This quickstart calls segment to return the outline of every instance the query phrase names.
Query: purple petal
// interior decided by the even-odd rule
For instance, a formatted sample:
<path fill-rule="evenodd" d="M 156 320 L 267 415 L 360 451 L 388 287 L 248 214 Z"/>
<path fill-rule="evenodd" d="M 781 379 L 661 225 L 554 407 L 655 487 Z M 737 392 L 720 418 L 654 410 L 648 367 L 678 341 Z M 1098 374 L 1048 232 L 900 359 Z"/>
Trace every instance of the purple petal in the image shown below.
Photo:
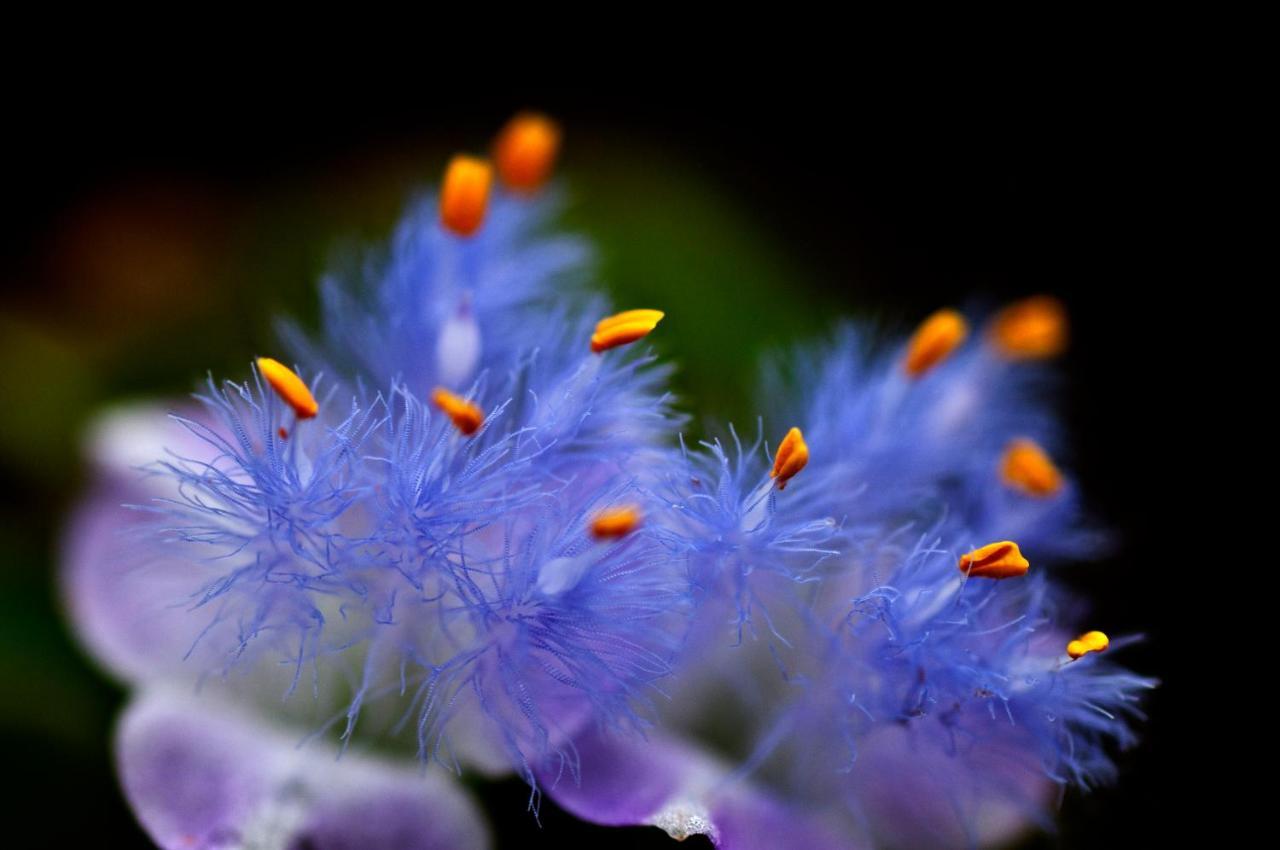
<path fill-rule="evenodd" d="M 155 692 L 132 704 L 122 720 L 117 742 L 118 765 L 126 795 L 142 825 L 157 844 L 167 850 L 200 850 L 239 846 L 344 850 L 348 848 L 414 850 L 488 847 L 487 831 L 474 804 L 454 783 L 435 774 L 424 775 L 412 765 L 401 766 L 351 754 L 338 759 L 333 751 L 318 747 L 299 749 L 293 737 L 257 724 L 221 704 Z"/>
<path fill-rule="evenodd" d="M 147 501 L 151 496 L 141 487 L 117 482 L 100 484 L 83 503 L 68 524 L 64 537 L 62 580 L 64 597 L 71 621 L 83 644 L 108 670 L 126 681 L 144 681 L 174 675 L 192 675 L 209 666 L 190 663 L 185 659 L 215 614 L 211 609 L 193 610 L 198 578 L 188 566 L 148 545 L 141 529 L 150 519 L 146 513 L 123 506 Z"/>
<path fill-rule="evenodd" d="M 592 732 L 575 741 L 580 761 L 580 782 L 568 775 L 541 777 L 546 791 L 561 806 L 582 819 L 605 825 L 656 825 L 678 840 L 697 834 L 707 835 L 721 850 L 746 850 L 792 846 L 815 850 L 830 847 L 858 847 L 858 842 L 836 835 L 818 816 L 789 805 L 740 779 L 732 778 L 727 767 L 709 755 L 681 741 L 656 737 L 646 740 Z"/>
<path fill-rule="evenodd" d="M 1028 741 L 991 739 L 958 755 L 925 736 L 915 735 L 907 727 L 885 727 L 861 741 L 858 756 L 847 779 L 849 791 L 856 798 L 868 829 L 889 846 L 931 846 L 936 847 L 1001 846 L 1043 821 L 1045 808 L 1057 787 L 1048 778 L 1034 757 L 1034 746 Z"/>
<path fill-rule="evenodd" d="M 86 430 L 83 449 L 86 457 L 102 477 L 138 482 L 142 480 L 141 469 L 169 456 L 167 450 L 184 457 L 211 459 L 214 453 L 212 447 L 186 427 L 173 419 L 171 414 L 176 407 L 181 407 L 180 415 L 198 422 L 207 423 L 208 418 L 202 409 L 186 404 L 168 407 L 153 403 L 140 403 L 108 409 L 97 415 Z"/>
<path fill-rule="evenodd" d="M 850 835 L 841 835 L 821 822 L 818 816 L 786 805 L 762 793 L 740 789 L 719 802 L 713 810 L 712 817 L 718 832 L 717 846 L 729 850 L 754 850 L 758 848 L 794 847 L 806 850 L 821 850 L 825 848 L 859 848 L 871 845 Z"/>
<path fill-rule="evenodd" d="M 189 682 L 226 666 L 226 657 L 217 654 L 237 638 L 217 631 L 236 628 L 235 620 L 218 621 L 217 605 L 198 605 L 207 577 L 196 568 L 209 554 L 195 551 L 186 561 L 179 543 L 156 544 L 154 526 L 156 514 L 126 506 L 146 505 L 174 495 L 171 478 L 144 474 L 140 468 L 166 456 L 166 449 L 192 460 L 212 460 L 215 449 L 157 405 L 117 409 L 100 417 L 90 428 L 85 447 L 97 479 L 67 525 L 64 535 L 61 582 L 68 617 L 85 648 L 110 672 L 126 682 Z M 478 709 L 457 719 L 450 728 L 450 744 L 459 759 L 486 776 L 510 773 L 510 755 L 494 742 L 501 740 Z M 254 678 L 236 680 L 231 687 L 269 687 L 283 693 L 290 684 L 277 669 L 257 670 Z M 183 409 L 181 416 L 203 423 L 207 418 L 201 410 Z M 220 689 L 229 683 L 216 679 L 209 684 Z"/>
<path fill-rule="evenodd" d="M 137 501 L 143 494 L 135 487 L 103 484 L 85 500 L 69 522 L 64 536 L 62 577 L 65 602 L 73 624 L 83 644 L 112 672 L 125 680 L 136 680 L 172 669 L 195 639 L 195 633 L 188 634 L 194 622 L 183 609 L 173 607 L 173 599 L 183 599 L 185 589 L 172 586 L 180 571 L 164 569 L 165 564 L 143 564 L 131 531 L 138 529 L 145 515 L 122 506 L 124 502 Z"/>
<path fill-rule="evenodd" d="M 145 475 L 138 467 L 165 457 L 167 447 L 196 458 L 211 455 L 212 449 L 159 407 L 144 405 L 105 413 L 91 426 L 86 444 L 97 480 L 67 525 L 63 543 L 62 586 L 71 621 L 85 646 L 109 671 L 126 680 L 152 679 L 180 672 L 185 657 L 213 616 L 211 611 L 191 611 L 190 601 L 199 588 L 197 575 L 159 547 L 150 545 L 143 529 L 155 516 L 125 505 L 146 505 L 173 494 L 164 479 Z"/>

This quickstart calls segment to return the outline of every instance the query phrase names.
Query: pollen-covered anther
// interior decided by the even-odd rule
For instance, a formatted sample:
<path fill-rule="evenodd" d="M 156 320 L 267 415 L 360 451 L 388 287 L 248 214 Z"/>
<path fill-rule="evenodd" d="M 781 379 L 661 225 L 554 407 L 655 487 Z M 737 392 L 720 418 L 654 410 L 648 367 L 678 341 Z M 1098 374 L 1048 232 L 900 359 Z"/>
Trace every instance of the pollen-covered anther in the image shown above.
<path fill-rule="evenodd" d="M 648 335 L 666 315 L 663 311 L 652 309 L 636 309 L 621 312 L 598 321 L 591 339 L 591 351 L 598 353 L 632 343 Z"/>
<path fill-rule="evenodd" d="M 432 403 L 446 414 L 458 430 L 463 434 L 469 436 L 475 433 L 480 427 L 484 419 L 483 411 L 479 406 L 439 386 L 433 392 L 431 397 Z"/>
<path fill-rule="evenodd" d="M 1029 571 L 1029 562 L 1022 555 L 1017 544 L 1011 541 L 999 541 L 980 547 L 961 556 L 958 563 L 959 570 L 971 577 L 1001 579 L 1020 577 Z"/>
<path fill-rule="evenodd" d="M 1062 475 L 1046 452 L 1032 440 L 1021 438 L 1010 442 L 1003 455 L 1000 466 L 1000 474 L 1004 483 L 1010 487 L 1036 497 L 1052 496 L 1062 489 Z"/>
<path fill-rule="evenodd" d="M 278 361 L 265 357 L 259 357 L 256 361 L 257 370 L 273 389 L 294 411 L 298 419 L 314 418 L 318 412 L 318 404 L 308 387 L 296 373 Z"/>
<path fill-rule="evenodd" d="M 440 219 L 444 227 L 460 236 L 470 236 L 478 230 L 485 217 L 492 178 L 492 166 L 485 160 L 467 155 L 457 155 L 448 164 L 440 195 Z"/>
<path fill-rule="evenodd" d="M 809 451 L 801 430 L 797 427 L 792 427 L 783 438 L 776 451 L 770 477 L 776 480 L 779 491 L 784 489 L 788 481 L 801 471 L 807 464 L 809 457 Z"/>
<path fill-rule="evenodd" d="M 988 329 L 988 339 L 1000 354 L 1013 359 L 1041 359 L 1053 357 L 1065 350 L 1069 336 L 1067 313 L 1064 305 L 1057 298 L 1042 295 L 1027 298 L 1009 305 L 996 314 Z"/>
<path fill-rule="evenodd" d="M 535 191 L 545 183 L 551 172 L 560 146 L 561 133 L 559 126 L 545 115 L 524 111 L 512 118 L 499 134 L 494 145 L 494 157 L 499 175 L 505 185 L 515 191 L 526 193 Z"/>
<path fill-rule="evenodd" d="M 626 536 L 638 526 L 642 517 L 640 510 L 633 506 L 622 506 L 603 510 L 595 515 L 591 524 L 591 534 L 597 539 L 616 539 Z"/>
<path fill-rule="evenodd" d="M 951 354 L 967 337 L 968 327 L 966 320 L 959 312 L 949 308 L 937 311 L 927 318 L 917 329 L 908 342 L 906 355 L 903 362 L 906 372 L 913 377 L 919 377 L 948 358 Z"/>
<path fill-rule="evenodd" d="M 1066 647 L 1066 652 L 1073 660 L 1078 659 L 1091 652 L 1101 653 L 1109 647 L 1109 637 L 1101 631 L 1089 631 L 1069 642 Z"/>

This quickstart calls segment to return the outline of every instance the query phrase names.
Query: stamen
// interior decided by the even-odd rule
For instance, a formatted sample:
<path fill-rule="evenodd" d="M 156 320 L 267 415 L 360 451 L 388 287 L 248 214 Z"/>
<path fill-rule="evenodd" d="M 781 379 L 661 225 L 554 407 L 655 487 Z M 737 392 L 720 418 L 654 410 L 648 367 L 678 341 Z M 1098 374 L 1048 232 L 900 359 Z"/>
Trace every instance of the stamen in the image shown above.
<path fill-rule="evenodd" d="M 1062 302 L 1050 296 L 1041 295 L 1027 298 L 1009 305 L 996 314 L 989 325 L 988 336 L 991 343 L 1001 354 L 1012 359 L 1042 359 L 1056 356 L 1066 350 L 1069 334 L 1067 312 Z"/>
<path fill-rule="evenodd" d="M 469 297 L 464 297 L 459 306 L 442 325 L 436 346 L 438 378 L 442 385 L 460 388 L 468 383 L 478 367 L 482 351 L 480 329 L 471 307 Z"/>
<path fill-rule="evenodd" d="M 1035 497 L 1046 497 L 1056 494 L 1062 487 L 1062 476 L 1050 458 L 1039 445 L 1028 439 L 1022 438 L 1011 441 L 1003 455 L 1000 468 L 1001 476 L 1006 485 Z"/>
<path fill-rule="evenodd" d="M 464 155 L 457 155 L 449 162 L 444 179 L 440 197 L 440 216 L 443 226 L 459 236 L 470 236 L 479 228 L 485 216 L 492 177 L 492 167 L 486 160 Z"/>
<path fill-rule="evenodd" d="M 261 357 L 256 360 L 258 371 L 267 382 L 294 411 L 298 419 L 308 419 L 316 416 L 318 412 L 318 404 L 307 386 L 295 372 L 272 358 Z"/>
<path fill-rule="evenodd" d="M 1067 644 L 1066 652 L 1073 660 L 1078 659 L 1091 652 L 1101 653 L 1109 647 L 1109 637 L 1101 631 L 1090 631 L 1081 635 Z"/>
<path fill-rule="evenodd" d="M 602 510 L 592 520 L 591 529 L 592 535 L 598 539 L 615 539 L 623 537 L 632 531 L 639 524 L 641 517 L 640 510 L 632 505 Z"/>
<path fill-rule="evenodd" d="M 648 335 L 665 316 L 663 311 L 651 309 L 635 309 L 618 313 L 601 320 L 597 324 L 591 339 L 591 349 L 595 354 L 632 343 Z"/>
<path fill-rule="evenodd" d="M 809 451 L 801 431 L 798 427 L 792 427 L 781 441 L 775 454 L 774 462 L 770 477 L 776 480 L 779 491 L 785 489 L 786 483 L 806 466 L 809 458 Z"/>
<path fill-rule="evenodd" d="M 550 174 L 559 149 L 561 133 L 557 124 L 542 114 L 526 112 L 514 116 L 499 134 L 494 147 L 494 156 L 499 174 L 503 182 L 515 192 L 531 193 L 543 185 Z"/>
<path fill-rule="evenodd" d="M 967 322 L 960 313 L 950 308 L 939 310 L 931 315 L 919 326 L 909 341 L 904 366 L 909 375 L 917 378 L 945 360 L 966 338 L 968 331 Z"/>
<path fill-rule="evenodd" d="M 540 566 L 535 584 L 537 590 L 546 596 L 554 597 L 575 587 L 590 570 L 593 562 L 586 552 L 572 557 L 557 557 L 545 562 Z"/>
<path fill-rule="evenodd" d="M 467 436 L 474 434 L 482 424 L 484 417 L 483 412 L 479 406 L 441 387 L 437 387 L 431 397 L 432 403 L 446 414 L 461 433 Z"/>
<path fill-rule="evenodd" d="M 1011 541 L 999 541 L 981 547 L 965 554 L 959 559 L 958 568 L 971 577 L 998 579 L 1003 579 L 1023 576 L 1029 571 L 1029 563 L 1022 555 L 1017 544 Z"/>

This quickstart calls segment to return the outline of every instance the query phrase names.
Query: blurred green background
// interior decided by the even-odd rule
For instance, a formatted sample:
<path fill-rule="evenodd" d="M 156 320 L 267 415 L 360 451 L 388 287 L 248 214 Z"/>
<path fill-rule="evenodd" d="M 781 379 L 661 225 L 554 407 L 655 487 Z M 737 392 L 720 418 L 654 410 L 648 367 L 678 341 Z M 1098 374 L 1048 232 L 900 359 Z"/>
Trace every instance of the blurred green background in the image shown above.
<path fill-rule="evenodd" d="M 205 373 L 242 379 L 251 356 L 278 350 L 271 327 L 275 316 L 314 317 L 316 279 L 337 254 L 385 238 L 413 190 L 433 182 L 453 149 L 483 149 L 492 130 L 517 106 L 547 107 L 568 125 L 563 177 L 571 199 L 563 225 L 592 239 L 598 251 L 597 280 L 621 307 L 658 306 L 669 314 L 652 341 L 678 368 L 675 386 L 700 433 L 704 415 L 754 424 L 752 382 L 761 352 L 821 335 L 842 315 L 873 315 L 906 327 L 938 305 L 1055 291 L 1073 308 L 1077 346 L 1068 359 L 1064 409 L 1087 451 L 1075 463 L 1104 520 L 1122 529 L 1127 547 L 1106 563 L 1082 567 L 1072 580 L 1100 599 L 1099 612 L 1118 632 L 1146 630 L 1157 639 L 1174 627 L 1162 605 L 1143 606 L 1137 594 L 1160 555 L 1146 487 L 1159 476 L 1158 460 L 1128 452 L 1144 430 L 1133 418 L 1157 407 L 1157 388 L 1125 385 L 1114 367 L 1146 348 L 1132 309 L 1110 298 L 1136 267 L 1139 239 L 1123 212 L 1134 191 L 1136 136 L 1063 135 L 1057 116 L 1003 123 L 969 104 L 923 120 L 877 113 L 865 102 L 819 113 L 792 99 L 743 109 L 737 101 L 616 99 L 552 92 L 445 109 L 429 121 L 375 120 L 318 136 L 312 119 L 263 101 L 243 120 L 260 131 L 243 137 L 226 128 L 193 142 L 208 126 L 188 115 L 177 131 L 143 109 L 125 116 L 143 129 L 106 140 L 90 165 L 71 157 L 74 136 L 28 140 L 37 168 L 18 183 L 18 201 L 31 207 L 6 246 L 0 332 L 0 734 L 13 774 L 23 777 L 3 799 L 41 828 L 37 844 L 61 847 L 108 835 L 112 846 L 145 845 L 117 791 L 107 752 L 112 721 L 124 697 L 77 649 L 62 618 L 55 583 L 60 525 L 85 482 L 79 442 L 87 418 L 110 401 L 188 394 Z M 1031 839 L 1035 846 L 1115 846 L 1141 834 L 1160 803 L 1169 721 L 1157 715 L 1143 749 L 1125 757 L 1121 789 L 1065 799 L 1063 834 Z M 524 788 L 505 783 L 486 790 L 487 803 L 512 846 L 568 846 L 578 841 L 623 846 L 663 846 L 655 830 L 597 833 L 550 809 L 540 833 L 523 816 Z M 1134 667 L 1169 679 L 1168 656 L 1147 647 L 1129 656 Z M 58 816 L 74 800 L 75 818 Z"/>

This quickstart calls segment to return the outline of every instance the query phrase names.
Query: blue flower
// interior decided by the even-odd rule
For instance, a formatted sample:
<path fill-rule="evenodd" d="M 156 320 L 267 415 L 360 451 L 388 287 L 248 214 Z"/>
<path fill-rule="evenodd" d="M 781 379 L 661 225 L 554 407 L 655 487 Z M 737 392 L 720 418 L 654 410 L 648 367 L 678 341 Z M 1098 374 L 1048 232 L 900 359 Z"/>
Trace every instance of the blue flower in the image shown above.
<path fill-rule="evenodd" d="M 214 458 L 181 458 L 161 463 L 155 471 L 174 478 L 179 497 L 164 502 L 164 537 L 209 547 L 192 609 L 214 609 L 200 641 L 218 643 L 228 665 L 267 655 L 266 663 L 287 661 L 295 671 L 288 694 L 310 670 L 316 694 L 329 665 L 356 677 L 342 739 L 349 740 L 368 700 L 396 696 L 415 713 L 419 754 L 455 762 L 458 745 L 449 744 L 447 724 L 459 712 L 490 716 L 488 735 L 532 783 L 533 767 L 583 722 L 618 725 L 633 717 L 632 700 L 645 700 L 645 686 L 663 674 L 678 642 L 680 601 L 687 593 L 683 564 L 665 549 L 588 545 L 587 514 L 623 497 L 619 484 L 646 473 L 671 426 L 661 385 L 665 371 L 649 368 L 650 358 L 588 352 L 589 323 L 555 310 L 521 321 L 524 346 L 518 359 L 489 343 L 491 301 L 479 295 L 512 284 L 485 261 L 484 245 L 447 243 L 434 227 L 433 251 L 475 262 L 475 341 L 482 352 L 464 398 L 440 387 L 427 403 L 422 382 L 371 374 L 335 385 L 295 423 L 270 388 L 232 385 L 201 398 L 219 426 L 186 423 L 208 442 Z M 394 311 L 354 317 L 359 331 L 332 334 L 338 338 L 443 340 L 453 319 L 410 308 L 410 322 Z M 380 292 L 405 293 L 409 274 L 395 262 L 382 278 Z M 553 570 L 580 572 L 573 579 L 545 577 Z M 446 371 L 447 356 L 438 362 L 433 381 Z M 508 316 L 520 305 L 501 301 Z M 421 273 L 421 256 L 406 250 Z"/>
<path fill-rule="evenodd" d="M 1015 441 L 1030 441 L 1050 455 L 1062 453 L 1062 429 L 1051 407 L 1057 375 L 1042 363 L 1010 358 L 986 336 L 966 344 L 958 342 L 949 355 L 916 375 L 904 367 L 910 344 L 876 339 L 884 334 L 865 326 L 843 325 L 827 346 L 802 351 L 771 365 L 765 377 L 766 398 L 791 400 L 791 409 L 776 410 L 774 415 L 796 419 L 827 462 L 814 466 L 815 489 L 829 497 L 828 513 L 843 518 L 845 527 L 854 537 L 883 535 L 886 526 L 914 518 L 961 514 L 967 525 L 991 538 L 1016 536 L 1043 559 L 1064 560 L 1096 557 L 1106 546 L 1106 536 L 1091 526 L 1079 504 L 1077 487 L 1061 472 L 1052 492 L 1032 497 L 1002 476 L 1002 459 Z"/>
<path fill-rule="evenodd" d="M 798 425 L 779 446 L 771 478 L 758 458 L 760 445 L 729 455 L 715 442 L 674 470 L 656 491 L 672 509 L 663 537 L 690 558 L 701 603 L 688 645 L 676 668 L 660 738 L 648 749 L 595 734 L 579 740 L 584 782 L 551 792 L 577 815 L 601 821 L 655 823 L 678 835 L 705 833 L 721 846 L 959 846 L 1000 843 L 1033 824 L 1051 826 L 1048 809 L 1067 785 L 1086 787 L 1113 777 L 1112 749 L 1132 744 L 1140 697 L 1155 681 L 1131 674 L 1097 653 L 1108 639 L 1076 640 L 1082 609 L 1049 575 L 1053 563 L 1096 553 L 1101 538 L 1082 524 L 1070 481 L 1041 447 L 1061 445 L 1043 387 L 1051 377 L 1044 365 L 1009 355 L 990 334 L 971 341 L 962 315 L 942 310 L 909 341 L 870 343 L 865 332 L 844 328 L 833 345 L 773 368 L 768 397 L 792 401 L 775 418 Z M 608 782 L 620 762 L 642 762 L 651 781 L 635 794 Z"/>
<path fill-rule="evenodd" d="M 718 441 L 701 443 L 695 453 L 682 443 L 680 463 L 670 466 L 660 478 L 653 492 L 666 508 L 667 524 L 658 532 L 673 550 L 687 556 L 697 596 L 710 606 L 729 604 L 734 612 L 735 641 L 742 641 L 745 630 L 758 637 L 757 618 L 774 637 L 785 642 L 769 618 L 767 598 L 790 586 L 799 593 L 798 586 L 819 579 L 824 562 L 839 553 L 831 544 L 839 529 L 838 520 L 813 507 L 812 490 L 801 483 L 784 494 L 765 462 L 762 434 L 746 449 L 731 427 L 732 455 Z"/>
<path fill-rule="evenodd" d="M 1132 744 L 1140 694 L 1155 683 L 1112 664 L 1110 653 L 1127 642 L 1085 630 L 1081 607 L 1051 577 L 1051 565 L 1095 555 L 1106 540 L 1087 523 L 1062 456 L 1064 441 L 1047 399 L 1053 376 L 1040 362 L 1066 345 L 1065 315 L 1052 299 L 1036 298 L 997 314 L 977 339 L 960 312 L 939 310 L 904 342 L 873 342 L 866 329 L 843 327 L 832 345 L 798 354 L 772 369 L 769 418 L 756 439 L 686 443 L 666 385 L 670 370 L 636 344 L 664 318 L 658 310 L 609 311 L 585 291 L 587 250 L 575 239 L 545 234 L 557 194 L 539 191 L 560 138 L 546 118 L 518 116 L 496 149 L 507 190 L 492 191 L 493 167 L 472 157 L 454 159 L 439 194 L 414 202 L 385 252 L 373 252 L 354 275 L 325 279 L 321 333 L 285 326 L 298 367 L 261 357 L 247 382 L 214 382 L 167 421 L 151 410 L 106 418 L 96 439 L 99 481 L 68 535 L 67 602 L 88 646 L 139 694 L 120 726 L 119 765 L 128 798 L 162 847 L 331 841 L 362 846 L 485 846 L 485 829 L 462 789 L 357 751 L 376 746 L 458 771 L 515 772 L 529 782 L 533 809 L 544 792 L 578 815 L 604 824 L 654 823 L 678 838 L 704 832 L 721 847 L 960 845 L 999 843 L 1045 815 L 1057 791 L 1113 778 L 1112 748 Z M 306 734 L 304 750 L 256 717 L 263 713 Z"/>
<path fill-rule="evenodd" d="M 396 379 L 463 390 L 475 378 L 482 364 L 492 370 L 506 370 L 535 346 L 545 344 L 550 320 L 526 321 L 542 309 L 564 310 L 565 298 L 575 295 L 586 277 L 590 253 L 579 238 L 542 233 L 562 203 L 555 191 L 529 198 L 500 195 L 493 199 L 483 228 L 464 241 L 439 224 L 439 196 L 428 193 L 411 205 L 385 251 L 373 250 L 347 279 L 333 274 L 321 281 L 321 333 L 318 341 L 292 323 L 282 324 L 282 332 L 305 362 L 332 362 L 344 378 L 363 378 L 380 387 Z"/>
<path fill-rule="evenodd" d="M 837 759 L 830 747 L 800 747 L 792 757 L 804 759 L 807 776 L 825 753 L 831 769 L 846 773 L 849 799 L 867 797 L 869 785 L 885 781 L 885 739 L 908 750 L 933 773 L 927 776 L 906 763 L 897 765 L 901 795 L 923 787 L 937 804 L 909 828 L 868 808 L 860 816 L 871 835 L 950 843 L 981 834 L 993 811 L 1035 817 L 1045 801 L 1046 784 L 1087 786 L 1114 775 L 1109 747 L 1134 743 L 1130 722 L 1139 715 L 1138 698 L 1155 682 L 1126 672 L 1094 654 L 1074 661 L 1065 651 L 1073 625 L 1064 617 L 1065 595 L 1043 571 L 1033 567 L 1025 576 L 1003 580 L 983 578 L 956 568 L 964 548 L 944 547 L 941 535 L 958 537 L 963 531 L 931 528 L 902 550 L 897 563 L 848 603 L 847 614 L 833 634 L 825 661 L 830 671 L 797 708 L 806 722 L 847 746 Z"/>
<path fill-rule="evenodd" d="M 76 526 L 69 588 L 88 640 L 120 674 L 154 692 L 197 681 L 212 700 L 284 700 L 272 712 L 346 747 L 401 746 L 456 770 L 517 771 L 530 781 L 536 803 L 541 772 L 577 774 L 572 738 L 587 726 L 638 735 L 652 719 L 654 699 L 688 628 L 690 591 L 685 560 L 657 539 L 648 522 L 662 509 L 639 484 L 667 465 L 678 423 L 664 385 L 668 371 L 634 345 L 662 315 L 597 345 L 604 305 L 577 292 L 586 255 L 577 240 L 539 234 L 554 198 L 500 194 L 485 205 L 486 166 L 470 164 L 460 179 L 451 168 L 443 195 L 414 204 L 385 256 L 369 261 L 355 281 L 325 280 L 323 332 L 316 343 L 294 327 L 287 330 L 302 366 L 294 370 L 264 357 L 249 382 L 209 383 L 198 407 L 173 414 L 174 430 L 128 423 L 129 454 L 152 453 L 143 472 L 112 469 L 112 486 Z M 126 779 L 152 756 L 143 750 L 121 767 Z M 475 235 L 464 235 L 452 208 L 462 202 L 466 213 Z M 601 521 L 623 509 L 627 523 Z M 134 800 L 142 813 L 155 801 Z"/>

